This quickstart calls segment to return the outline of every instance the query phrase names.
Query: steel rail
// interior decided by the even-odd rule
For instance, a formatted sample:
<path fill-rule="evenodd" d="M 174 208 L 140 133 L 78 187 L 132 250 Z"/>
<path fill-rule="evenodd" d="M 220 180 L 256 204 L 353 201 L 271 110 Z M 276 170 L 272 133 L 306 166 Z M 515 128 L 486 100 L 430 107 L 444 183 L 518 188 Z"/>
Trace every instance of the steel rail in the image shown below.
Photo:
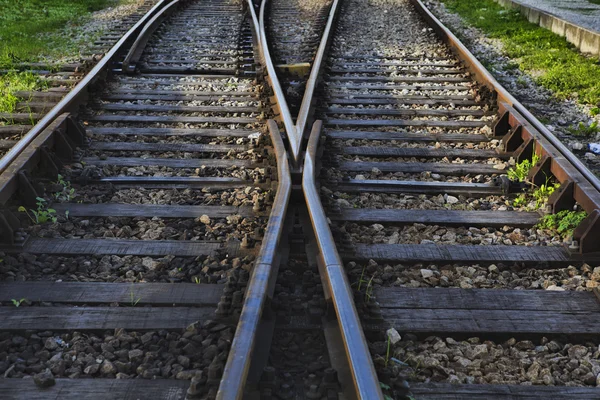
<path fill-rule="evenodd" d="M 252 275 L 247 286 L 244 303 L 225 367 L 216 398 L 220 400 L 233 400 L 242 398 L 256 340 L 258 326 L 260 322 L 264 305 L 267 297 L 268 288 L 277 258 L 277 251 L 291 194 L 292 183 L 287 154 L 277 124 L 274 120 L 268 120 L 268 126 L 271 139 L 275 149 L 278 169 L 278 187 L 265 232 L 261 248 L 252 271 Z"/>
<path fill-rule="evenodd" d="M 492 75 L 476 58 L 458 38 L 434 15 L 428 10 L 421 0 L 410 0 L 416 9 L 449 46 L 454 49 L 458 56 L 474 74 L 477 81 L 495 91 L 498 96 L 498 104 L 500 109 L 508 109 L 502 104 L 504 103 L 518 112 L 547 142 L 542 144 L 543 152 L 547 154 L 553 154 L 555 149 L 560 154 L 556 159 L 560 169 L 565 170 L 567 163 L 571 165 L 582 175 L 579 179 L 575 179 L 575 184 L 582 188 L 579 192 L 587 192 L 585 196 L 593 199 L 590 203 L 594 203 L 596 209 L 600 204 L 589 191 L 592 187 L 596 191 L 600 191 L 600 179 L 596 176 L 553 134 L 529 111 L 496 80 Z M 530 132 L 531 136 L 535 136 L 534 132 Z"/>
<path fill-rule="evenodd" d="M 340 0 L 334 0 L 330 9 L 328 19 L 321 38 L 319 46 L 312 65 L 311 70 L 296 122 L 294 125 L 285 97 L 280 87 L 279 81 L 274 68 L 272 68 L 274 75 L 272 80 L 273 86 L 278 88 L 278 90 L 274 89 L 275 95 L 280 106 L 283 105 L 280 109 L 286 130 L 289 140 L 293 160 L 297 163 L 301 159 L 300 152 L 304 149 L 302 146 L 306 128 L 310 123 L 309 119 L 313 110 L 314 93 L 321 73 L 326 52 L 330 44 L 332 36 L 331 34 L 333 25 L 337 16 L 339 9 Z M 264 9 L 266 0 L 261 4 L 261 38 L 263 41 L 263 46 L 266 50 L 268 55 L 268 42 L 264 33 Z M 271 77 L 268 63 L 267 68 Z"/>
<path fill-rule="evenodd" d="M 163 7 L 167 0 L 159 0 L 133 27 L 122 36 L 119 40 L 75 87 L 62 99 L 22 138 L 0 159 L 0 172 L 3 172 L 28 145 L 51 123 L 59 116 L 65 112 L 69 111 L 71 107 L 78 106 L 77 102 L 81 100 L 80 96 L 84 95 L 87 88 L 113 60 L 123 48 L 125 44 L 152 15 Z"/>
<path fill-rule="evenodd" d="M 292 161 L 295 165 L 299 161 L 298 156 L 300 149 L 300 142 L 288 105 L 276 73 L 275 67 L 271 58 L 265 31 L 265 12 L 267 0 L 262 0 L 260 9 L 259 26 L 261 48 L 263 61 L 266 67 L 268 78 L 271 83 L 271 87 L 277 100 L 277 106 L 279 114 L 283 121 L 285 130 L 288 137 L 292 155 Z"/>
<path fill-rule="evenodd" d="M 334 306 L 356 391 L 356 398 L 366 400 L 383 399 L 383 395 L 354 302 L 354 296 L 344 269 L 344 265 L 336 247 L 329 225 L 328 220 L 322 205 L 316 183 L 316 173 L 317 151 L 322 125 L 322 120 L 317 120 L 313 125 L 309 140 L 305 157 L 302 185 L 307 206 L 323 264 L 326 281 Z"/>
<path fill-rule="evenodd" d="M 245 4 L 246 4 L 249 10 L 253 23 L 254 41 L 255 39 L 262 57 L 261 43 L 260 39 L 261 35 L 259 27 L 259 21 L 256 14 L 255 6 L 253 2 L 253 0 L 247 0 Z"/>
<path fill-rule="evenodd" d="M 137 64 L 149 40 L 156 30 L 164 20 L 164 19 L 168 17 L 175 7 L 179 2 L 179 0 L 173 0 L 173 1 L 160 10 L 155 16 L 150 19 L 146 24 L 131 47 L 122 64 L 122 70 L 129 73 L 134 73 L 136 67 L 131 65 L 132 63 Z"/>
<path fill-rule="evenodd" d="M 311 70 L 296 122 L 297 139 L 299 142 L 298 146 L 299 152 L 305 135 L 305 130 L 310 123 L 309 119 L 314 109 L 314 94 L 324 63 L 325 54 L 328 49 L 332 39 L 333 35 L 331 34 L 334 23 L 338 14 L 340 0 L 334 0 L 330 10 L 328 20 L 321 39 Z"/>

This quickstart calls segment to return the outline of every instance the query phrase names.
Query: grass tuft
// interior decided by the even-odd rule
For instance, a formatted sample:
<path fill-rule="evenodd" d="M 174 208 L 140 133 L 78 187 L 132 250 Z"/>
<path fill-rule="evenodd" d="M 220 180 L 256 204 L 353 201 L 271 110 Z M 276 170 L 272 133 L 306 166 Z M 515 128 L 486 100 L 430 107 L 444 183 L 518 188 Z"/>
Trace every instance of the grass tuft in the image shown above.
<path fill-rule="evenodd" d="M 21 62 L 35 61 L 44 56 L 60 56 L 71 50 L 72 39 L 58 33 L 70 22 L 80 24 L 86 22 L 86 17 L 89 13 L 115 4 L 115 0 L 0 0 L 0 62 L 0 68 L 10 68 Z"/>
<path fill-rule="evenodd" d="M 10 72 L 5 75 L 0 76 L 0 112 L 5 113 L 12 113 L 16 111 L 17 103 L 22 100 L 22 99 L 15 94 L 20 91 L 26 91 L 41 90 L 47 88 L 47 84 L 38 78 L 39 77 L 31 73 L 25 72 L 15 73 L 17 72 Z"/>
<path fill-rule="evenodd" d="M 518 182 L 522 182 L 526 181 L 530 170 L 535 166 L 540 159 L 538 155 L 534 153 L 531 160 L 526 159 L 519 163 L 517 163 L 507 171 L 507 175 L 509 179 Z"/>
<path fill-rule="evenodd" d="M 576 126 L 568 128 L 568 131 L 575 136 L 590 137 L 595 135 L 600 132 L 600 128 L 598 126 L 598 121 L 593 121 L 589 126 L 581 122 Z"/>
<path fill-rule="evenodd" d="M 587 217 L 587 213 L 584 211 L 573 211 L 566 210 L 544 216 L 536 226 L 537 228 L 549 230 L 559 235 L 563 238 L 566 238 L 572 235 L 574 229 Z"/>

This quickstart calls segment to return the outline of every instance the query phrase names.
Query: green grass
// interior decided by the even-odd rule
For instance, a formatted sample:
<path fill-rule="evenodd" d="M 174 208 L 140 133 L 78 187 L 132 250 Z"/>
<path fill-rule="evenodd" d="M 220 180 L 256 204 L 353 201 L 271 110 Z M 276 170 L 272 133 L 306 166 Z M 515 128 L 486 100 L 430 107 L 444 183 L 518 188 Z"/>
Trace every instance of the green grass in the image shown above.
<path fill-rule="evenodd" d="M 70 38 L 60 34 L 68 22 L 75 25 L 85 23 L 89 13 L 114 4 L 115 0 L 0 0 L 0 62 L 0 68 L 10 67 L 18 62 L 35 61 L 43 57 L 63 55 L 72 50 Z"/>
<path fill-rule="evenodd" d="M 76 39 L 74 33 L 83 23 L 87 22 L 89 13 L 111 6 L 128 2 L 121 0 L 0 0 L 0 69 L 16 69 L 19 63 L 40 61 L 46 58 L 57 58 L 72 54 L 77 54 L 84 38 Z M 14 95 L 18 91 L 27 91 L 45 89 L 45 83 L 30 73 L 11 72 L 0 76 L 0 113 L 13 113 L 17 104 L 20 99 Z M 0 125 L 12 122 L 0 119 Z"/>
<path fill-rule="evenodd" d="M 19 91 L 30 91 L 38 89 L 44 89 L 47 85 L 36 76 L 30 73 L 16 73 L 12 72 L 0 77 L 0 112 L 5 113 L 12 113 L 16 111 L 16 106 L 20 99 L 14 94 Z"/>
<path fill-rule="evenodd" d="M 575 136 L 588 137 L 594 136 L 600 132 L 600 128 L 597 121 L 593 121 L 589 126 L 581 122 L 576 126 L 568 128 L 568 131 Z"/>
<path fill-rule="evenodd" d="M 597 59 L 585 57 L 572 45 L 563 38 L 547 30 L 529 22 L 516 10 L 504 8 L 492 0 L 440 0 L 446 5 L 448 9 L 462 16 L 466 22 L 480 29 L 489 37 L 501 40 L 504 46 L 504 50 L 507 56 L 513 59 L 520 69 L 532 75 L 538 84 L 551 90 L 560 98 L 574 98 L 573 93 L 577 94 L 578 102 L 595 105 L 600 103 L 600 66 Z"/>
<path fill-rule="evenodd" d="M 600 0 L 587 0 L 591 3 L 600 5 Z"/>
<path fill-rule="evenodd" d="M 523 182 L 527 179 L 529 172 L 533 167 L 541 158 L 536 154 L 532 154 L 532 160 L 526 159 L 521 162 L 516 164 L 507 171 L 507 175 L 509 179 L 518 182 Z"/>

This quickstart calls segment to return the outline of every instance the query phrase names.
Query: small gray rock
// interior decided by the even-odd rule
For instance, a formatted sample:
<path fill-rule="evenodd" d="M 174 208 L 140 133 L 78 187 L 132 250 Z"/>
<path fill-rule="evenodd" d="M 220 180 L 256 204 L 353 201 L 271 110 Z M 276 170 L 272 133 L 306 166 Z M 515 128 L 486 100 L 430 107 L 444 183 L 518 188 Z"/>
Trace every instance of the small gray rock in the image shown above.
<path fill-rule="evenodd" d="M 90 365 L 84 369 L 84 373 L 87 375 L 94 375 L 98 372 L 100 368 L 100 364 L 93 364 L 91 365 Z"/>
<path fill-rule="evenodd" d="M 176 379 L 181 380 L 191 380 L 194 375 L 196 371 L 194 370 L 183 370 L 185 371 L 178 372 L 175 377 Z"/>
<path fill-rule="evenodd" d="M 54 376 L 50 371 L 48 368 L 46 371 L 36 374 L 32 377 L 36 385 L 43 388 L 54 386 L 56 383 Z"/>
<path fill-rule="evenodd" d="M 466 350 L 466 355 L 469 359 L 473 360 L 475 359 L 482 358 L 488 354 L 488 352 L 487 345 L 483 344 L 479 345 L 477 345 L 470 349 Z"/>
<path fill-rule="evenodd" d="M 588 351 L 587 347 L 580 345 L 574 345 L 568 349 L 568 353 L 569 357 L 576 359 L 580 359 L 588 353 Z"/>
<path fill-rule="evenodd" d="M 433 277 L 434 273 L 432 270 L 428 269 L 421 269 L 420 272 L 422 277 L 425 279 Z"/>
<path fill-rule="evenodd" d="M 177 357 L 177 362 L 185 368 L 189 368 L 190 364 L 190 359 L 191 358 L 181 355 Z"/>
<path fill-rule="evenodd" d="M 459 202 L 459 199 L 457 197 L 451 196 L 447 196 L 446 199 L 446 203 L 449 204 L 455 204 Z"/>
<path fill-rule="evenodd" d="M 130 361 L 136 363 L 141 361 L 144 355 L 144 353 L 143 351 L 139 349 L 137 349 L 129 351 L 128 355 Z"/>
<path fill-rule="evenodd" d="M 58 348 L 58 344 L 55 338 L 53 337 L 49 337 L 45 342 L 44 347 L 48 350 L 52 351 L 57 349 Z"/>
<path fill-rule="evenodd" d="M 104 361 L 101 365 L 101 371 L 103 375 L 109 375 L 116 374 L 118 371 L 114 364 L 108 360 L 104 360 Z"/>

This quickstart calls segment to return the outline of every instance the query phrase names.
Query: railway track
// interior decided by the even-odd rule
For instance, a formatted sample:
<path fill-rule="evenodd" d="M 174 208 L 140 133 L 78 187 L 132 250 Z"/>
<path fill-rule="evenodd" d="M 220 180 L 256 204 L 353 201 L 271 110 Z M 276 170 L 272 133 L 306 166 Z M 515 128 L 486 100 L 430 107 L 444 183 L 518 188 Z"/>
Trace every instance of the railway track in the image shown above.
<path fill-rule="evenodd" d="M 517 109 L 516 102 L 481 71 L 465 49 L 416 1 L 404 2 L 393 8 L 381 1 L 379 13 L 369 15 L 366 1 L 346 1 L 343 6 L 318 95 L 318 115 L 311 134 L 304 174 L 305 195 L 316 231 L 325 231 L 330 220 L 331 235 L 323 234 L 322 252 L 337 247 L 329 263 L 345 266 L 383 393 L 396 399 L 410 394 L 418 398 L 596 398 L 598 394 L 591 369 L 586 383 L 566 363 L 585 363 L 584 354 L 595 349 L 594 329 L 589 325 L 598 311 L 597 298 L 591 290 L 596 284 L 591 275 L 577 268 L 585 260 L 592 265 L 597 256 L 596 235 L 582 238 L 597 216 L 597 192 L 572 165 L 559 166 L 560 152 Z M 536 226 L 541 217 L 529 201 L 519 205 L 514 199 L 523 188 L 505 177 L 510 165 L 532 159 L 533 155 L 540 155 L 528 178 L 537 185 L 556 185 L 557 191 L 547 200 L 547 212 L 584 208 L 590 217 L 576 229 L 570 246 Z M 563 204 L 558 200 L 575 180 L 588 188 L 588 194 Z M 562 279 L 567 270 L 581 277 L 584 292 L 565 292 Z M 579 294 L 582 302 L 573 307 L 566 306 L 567 298 Z M 517 386 L 524 381 L 553 387 Z M 554 357 L 563 357 L 561 364 L 546 361 Z M 581 307 L 584 301 L 591 301 L 592 309 Z M 402 17 L 404 25 L 392 24 Z M 592 386 L 569 388 L 562 385 Z"/>
<path fill-rule="evenodd" d="M 70 94 L 5 157 L 0 181 L 2 250 L 0 303 L 1 398 L 146 398 L 291 399 L 598 398 L 598 273 L 599 185 L 533 117 L 494 81 L 463 46 L 416 0 L 398 2 L 349 0 L 302 5 L 294 2 L 175 1 L 159 2 L 151 14 L 85 78 L 80 95 Z M 568 242 L 536 226 L 543 214 L 575 209 L 587 213 Z M 534 187 L 506 178 L 511 166 L 534 159 L 528 178 Z M 543 185 L 556 188 L 552 195 L 536 199 L 532 190 Z M 67 112 L 85 92 L 89 98 L 75 115 Z M 291 14 L 304 6 L 306 14 Z"/>
<path fill-rule="evenodd" d="M 90 99 L 76 116 L 63 113 L 41 132 L 2 174 L 3 222 L 3 325 L 4 378 L 1 390 L 3 398 L 176 398 L 215 397 L 243 299 L 243 290 L 260 249 L 263 234 L 277 234 L 280 225 L 266 226 L 276 191 L 287 177 L 278 178 L 277 158 L 284 158 L 279 135 L 270 137 L 262 107 L 262 86 L 255 80 L 252 21 L 240 3 L 226 1 L 167 3 L 154 14 L 159 26 L 149 20 L 124 61 L 137 72 L 129 76 L 118 70 L 119 60 L 106 66 L 116 72 L 89 88 Z M 54 386 L 42 392 L 32 381 L 17 379 L 42 373 L 34 378 L 38 386 Z M 143 385 L 135 378 L 162 379 Z"/>

